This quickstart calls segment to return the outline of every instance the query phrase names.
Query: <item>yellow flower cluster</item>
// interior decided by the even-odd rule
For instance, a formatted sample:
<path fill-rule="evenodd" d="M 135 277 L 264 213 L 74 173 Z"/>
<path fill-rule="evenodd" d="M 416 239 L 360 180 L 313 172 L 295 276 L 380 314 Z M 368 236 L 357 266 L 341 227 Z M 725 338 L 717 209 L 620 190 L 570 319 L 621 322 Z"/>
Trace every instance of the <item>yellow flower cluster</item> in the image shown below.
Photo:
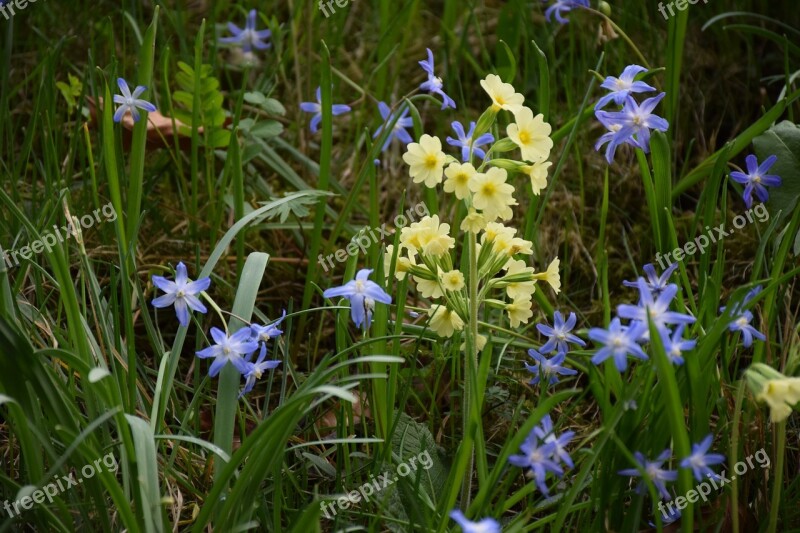
<path fill-rule="evenodd" d="M 490 75 L 480 83 L 493 102 L 479 120 L 473 139 L 489 131 L 501 109 L 512 113 L 515 121 L 506 128 L 507 137 L 496 142 L 487 152 L 487 157 L 477 169 L 471 162 L 460 162 L 442 151 L 442 142 L 437 137 L 425 134 L 416 142 L 409 143 L 403 159 L 409 166 L 409 173 L 414 182 L 433 189 L 443 182 L 443 190 L 465 204 L 466 213 L 460 225 L 462 231 L 473 234 L 475 255 L 467 260 L 476 262 L 478 302 L 505 311 L 512 329 L 527 322 L 532 316 L 532 298 L 538 280 L 546 281 L 556 292 L 560 292 L 559 259 L 554 259 L 545 272 L 538 273 L 520 257 L 533 255 L 533 243 L 515 235 L 516 230 L 503 224 L 513 218 L 512 206 L 519 205 L 514 197 L 515 188 L 508 180 L 511 173 L 529 176 L 533 193 L 538 195 L 547 184 L 548 159 L 553 145 L 550 125 L 545 122 L 542 114 L 534 115 L 532 110 L 524 106 L 524 97 L 495 75 Z M 429 327 L 443 337 L 451 337 L 455 332 L 463 330 L 468 319 L 470 281 L 462 271 L 454 268 L 451 252 L 455 247 L 455 238 L 450 235 L 450 225 L 441 222 L 438 215 L 432 215 L 401 230 L 399 250 L 389 245 L 384 260 L 387 274 L 395 257 L 395 275 L 399 281 L 410 275 L 422 297 L 444 301 L 432 305 L 428 312 L 430 319 Z M 520 160 L 498 159 L 493 155 L 517 149 L 521 152 Z M 490 290 L 501 290 L 508 300 L 491 298 Z M 479 344 L 486 343 L 486 338 L 482 335 Z"/>

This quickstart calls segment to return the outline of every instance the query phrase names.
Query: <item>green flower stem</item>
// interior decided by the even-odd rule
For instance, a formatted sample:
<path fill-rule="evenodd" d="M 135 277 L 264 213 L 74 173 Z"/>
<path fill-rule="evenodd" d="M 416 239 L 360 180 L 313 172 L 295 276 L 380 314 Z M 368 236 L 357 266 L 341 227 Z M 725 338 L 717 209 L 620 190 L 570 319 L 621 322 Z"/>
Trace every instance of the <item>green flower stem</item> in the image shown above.
<path fill-rule="evenodd" d="M 474 445 L 472 437 L 473 407 L 473 392 L 477 383 L 473 383 L 473 378 L 477 376 L 478 360 L 477 349 L 478 327 L 478 274 L 476 253 L 477 249 L 476 234 L 469 232 L 468 244 L 469 250 L 469 297 L 468 308 L 469 312 L 468 327 L 466 338 L 466 356 L 464 380 L 463 413 L 464 434 L 467 451 L 469 457 L 462 484 L 461 501 L 461 508 L 465 509 L 469 507 L 471 496 L 471 489 L 472 473 L 474 465 Z M 476 417 L 476 424 L 480 417 Z"/>
<path fill-rule="evenodd" d="M 775 425 L 775 433 L 777 433 L 777 453 L 774 480 L 772 490 L 772 495 L 767 533 L 775 533 L 777 530 L 777 522 L 782 490 L 782 482 L 784 466 L 784 462 L 786 438 L 786 420 Z"/>

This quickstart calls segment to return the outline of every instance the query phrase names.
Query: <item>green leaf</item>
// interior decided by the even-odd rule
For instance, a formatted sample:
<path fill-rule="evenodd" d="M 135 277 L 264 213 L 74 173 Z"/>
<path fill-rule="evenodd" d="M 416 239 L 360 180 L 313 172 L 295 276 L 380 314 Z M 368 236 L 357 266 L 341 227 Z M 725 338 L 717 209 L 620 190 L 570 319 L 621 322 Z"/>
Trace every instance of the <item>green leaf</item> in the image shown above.
<path fill-rule="evenodd" d="M 319 201 L 319 197 L 301 196 L 276 206 L 273 211 L 269 212 L 266 216 L 267 219 L 273 219 L 279 217 L 281 223 L 285 222 L 292 213 L 298 218 L 307 217 L 310 213 L 308 206 L 314 205 Z M 331 192 L 315 191 L 321 196 L 334 196 Z M 273 203 L 275 200 L 271 200 Z"/>
<path fill-rule="evenodd" d="M 269 120 L 260 122 L 253 127 L 250 131 L 251 134 L 257 137 L 265 139 L 275 137 L 279 135 L 283 132 L 283 128 L 282 124 L 276 121 Z"/>
<path fill-rule="evenodd" d="M 231 133 L 229 130 L 220 129 L 216 130 L 209 136 L 208 141 L 209 146 L 216 148 L 220 148 L 227 147 L 230 141 Z"/>
<path fill-rule="evenodd" d="M 781 219 L 785 219 L 794 209 L 800 196 L 800 127 L 788 121 L 784 121 L 772 127 L 752 141 L 760 164 L 771 155 L 777 156 L 777 161 L 768 173 L 782 178 L 782 186 L 770 188 L 767 206 L 772 217 L 782 210 Z"/>
<path fill-rule="evenodd" d="M 271 98 L 267 98 L 265 102 L 261 106 L 266 112 L 274 115 L 278 115 L 282 116 L 286 114 L 286 110 L 282 103 L 275 99 Z"/>

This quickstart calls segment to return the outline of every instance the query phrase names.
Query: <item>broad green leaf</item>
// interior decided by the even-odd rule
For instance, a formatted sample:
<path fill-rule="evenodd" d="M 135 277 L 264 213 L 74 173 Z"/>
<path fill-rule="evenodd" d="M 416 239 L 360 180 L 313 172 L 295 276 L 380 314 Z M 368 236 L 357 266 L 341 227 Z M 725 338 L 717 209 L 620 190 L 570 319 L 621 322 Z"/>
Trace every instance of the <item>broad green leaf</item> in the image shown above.
<path fill-rule="evenodd" d="M 784 121 L 772 127 L 764 133 L 752 140 L 759 163 L 772 155 L 777 156 L 777 160 L 768 173 L 781 177 L 782 183 L 780 187 L 769 188 L 769 198 L 767 206 L 773 216 L 782 210 L 781 219 L 785 219 L 794 209 L 800 196 L 800 127 L 788 121 Z"/>

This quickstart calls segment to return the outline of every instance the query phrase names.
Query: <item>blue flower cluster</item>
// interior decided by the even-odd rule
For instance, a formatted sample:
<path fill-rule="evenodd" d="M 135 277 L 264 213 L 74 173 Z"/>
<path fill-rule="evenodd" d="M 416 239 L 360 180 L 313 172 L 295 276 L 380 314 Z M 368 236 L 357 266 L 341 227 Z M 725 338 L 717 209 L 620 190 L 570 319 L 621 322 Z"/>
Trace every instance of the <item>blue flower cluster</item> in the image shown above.
<path fill-rule="evenodd" d="M 611 91 L 599 100 L 595 107 L 595 116 L 608 131 L 598 139 L 595 148 L 598 152 L 603 145 L 607 144 L 605 155 L 607 162 L 611 164 L 618 146 L 625 144 L 642 149 L 645 153 L 649 152 L 651 129 L 664 132 L 669 129 L 669 122 L 663 118 L 653 114 L 655 107 L 666 96 L 663 92 L 656 96 L 645 100 L 640 105 L 632 95 L 636 93 L 651 92 L 657 89 L 641 81 L 635 81 L 637 75 L 648 70 L 638 65 L 628 65 L 619 77 L 608 76 L 600 86 Z M 612 112 L 601 110 L 612 101 L 622 107 L 621 110 Z"/>
<path fill-rule="evenodd" d="M 215 378 L 226 364 L 230 363 L 241 373 L 246 382 L 240 397 L 252 390 L 257 380 L 261 378 L 264 372 L 275 368 L 282 362 L 278 360 L 266 360 L 268 341 L 282 334 L 278 326 L 286 316 L 285 310 L 282 317 L 271 324 L 263 325 L 252 324 L 241 328 L 232 334 L 215 327 L 210 328 L 210 333 L 215 344 L 196 352 L 197 357 L 204 359 L 214 359 L 209 368 L 209 376 Z M 189 324 L 189 309 L 205 314 L 208 310 L 197 297 L 210 287 L 210 278 L 206 277 L 193 281 L 189 279 L 185 265 L 180 261 L 176 268 L 175 282 L 160 276 L 152 276 L 153 284 L 166 294 L 153 299 L 151 303 L 156 308 L 174 307 L 180 325 L 186 328 Z M 260 347 L 259 356 L 252 362 L 253 356 Z"/>
<path fill-rule="evenodd" d="M 636 489 L 638 493 L 647 492 L 647 486 L 643 478 L 649 479 L 663 499 L 668 500 L 672 498 L 666 487 L 666 483 L 676 481 L 678 477 L 678 470 L 669 470 L 662 467 L 663 463 L 669 460 L 672 454 L 671 449 L 666 449 L 653 460 L 649 460 L 640 452 L 633 453 L 638 467 L 620 470 L 618 474 L 625 476 L 642 477 L 643 479 Z M 679 466 L 686 469 L 691 469 L 696 480 L 702 482 L 707 476 L 718 480 L 719 476 L 709 467 L 720 464 L 726 460 L 722 454 L 708 453 L 714 438 L 710 433 L 700 443 L 693 444 L 691 454 L 680 461 Z"/>

